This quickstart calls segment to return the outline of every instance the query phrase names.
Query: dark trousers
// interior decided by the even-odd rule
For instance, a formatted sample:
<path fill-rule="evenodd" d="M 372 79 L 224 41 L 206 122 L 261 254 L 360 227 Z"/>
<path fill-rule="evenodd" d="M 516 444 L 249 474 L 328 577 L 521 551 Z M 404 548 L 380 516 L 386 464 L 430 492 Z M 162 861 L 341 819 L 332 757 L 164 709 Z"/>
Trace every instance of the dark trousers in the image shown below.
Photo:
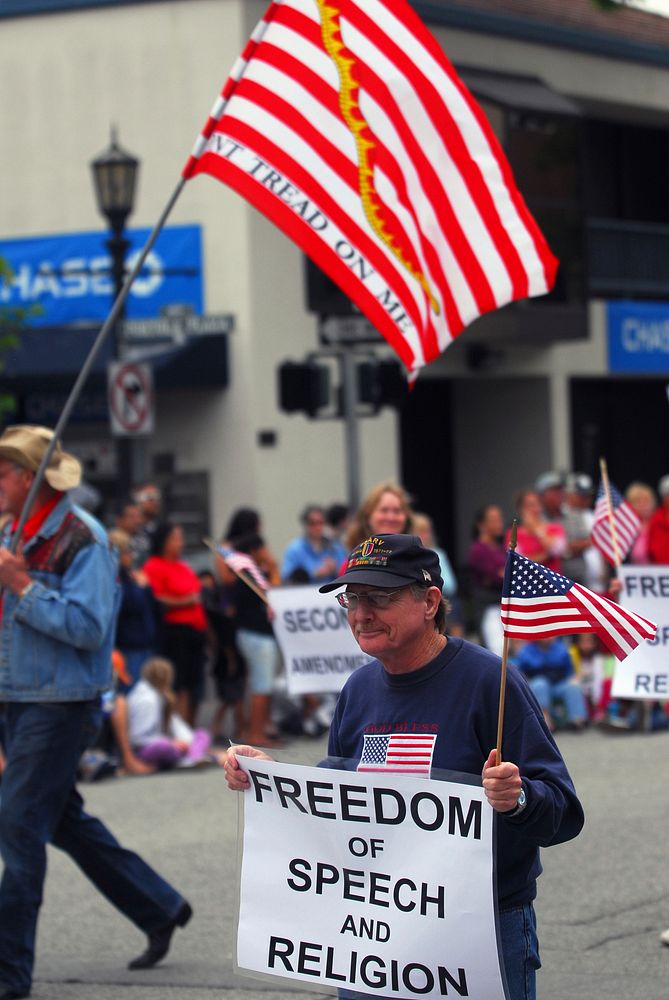
<path fill-rule="evenodd" d="M 148 935 L 171 921 L 183 902 L 182 897 L 135 853 L 122 847 L 102 822 L 84 812 L 82 799 L 75 787 L 75 775 L 80 756 L 98 727 L 99 715 L 96 702 L 71 702 L 67 703 L 11 703 L 4 705 L 6 766 L 0 787 L 0 853 L 5 867 L 0 884 L 0 984 L 18 990 L 29 990 L 33 971 L 36 928 L 46 869 L 46 844 L 51 843 L 68 854 L 102 894 Z"/>

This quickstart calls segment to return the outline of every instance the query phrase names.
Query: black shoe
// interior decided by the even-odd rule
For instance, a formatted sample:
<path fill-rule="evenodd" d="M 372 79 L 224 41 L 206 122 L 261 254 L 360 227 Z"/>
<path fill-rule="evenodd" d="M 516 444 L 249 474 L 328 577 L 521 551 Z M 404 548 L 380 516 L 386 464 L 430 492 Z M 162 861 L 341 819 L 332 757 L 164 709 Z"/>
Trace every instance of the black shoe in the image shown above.
<path fill-rule="evenodd" d="M 161 929 L 148 936 L 148 947 L 144 952 L 128 964 L 128 969 L 133 970 L 152 968 L 165 957 L 170 947 L 171 939 L 176 927 L 184 927 L 191 918 L 193 911 L 189 903 L 184 901 L 176 915 L 170 922 Z M 7 994 L 7 1000 L 15 994 Z M 16 994 L 16 996 L 25 996 L 28 994 Z M 0 1000 L 4 999 L 0 995 Z"/>
<path fill-rule="evenodd" d="M 4 988 L 0 986 L 0 1000 L 22 1000 L 22 999 L 30 996 L 30 990 L 18 990 L 10 988 Z"/>

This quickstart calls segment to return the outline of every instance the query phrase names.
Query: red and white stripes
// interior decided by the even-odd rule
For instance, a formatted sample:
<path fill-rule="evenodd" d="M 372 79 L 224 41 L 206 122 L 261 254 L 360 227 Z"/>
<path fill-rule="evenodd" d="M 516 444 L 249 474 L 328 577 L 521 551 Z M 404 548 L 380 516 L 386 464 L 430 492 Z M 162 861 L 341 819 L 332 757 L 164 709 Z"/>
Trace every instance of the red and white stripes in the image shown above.
<path fill-rule="evenodd" d="M 514 184 L 509 167 L 487 121 L 431 35 L 404 0 L 279 0 L 271 4 L 229 77 L 183 172 L 186 179 L 204 171 L 231 185 L 277 224 L 341 286 L 395 349 L 411 372 L 433 359 L 478 315 L 515 299 L 548 292 L 555 277 L 556 263 Z"/>

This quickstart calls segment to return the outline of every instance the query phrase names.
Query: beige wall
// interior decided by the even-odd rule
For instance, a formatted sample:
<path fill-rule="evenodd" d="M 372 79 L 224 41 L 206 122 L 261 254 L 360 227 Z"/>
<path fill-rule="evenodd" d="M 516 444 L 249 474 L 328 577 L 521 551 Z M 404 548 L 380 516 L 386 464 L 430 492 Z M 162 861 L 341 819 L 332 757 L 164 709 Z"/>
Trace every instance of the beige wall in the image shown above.
<path fill-rule="evenodd" d="M 266 4 L 255 0 L 185 0 L 4 20 L 0 34 L 0 128 L 4 195 L 0 236 L 23 236 L 105 228 L 94 203 L 88 162 L 108 145 L 111 124 L 118 126 L 121 145 L 142 159 L 139 189 L 131 226 L 153 226 L 170 196 L 194 142 L 229 71 Z M 232 191 L 210 177 L 198 177 L 186 184 L 168 223 L 199 223 L 203 226 L 206 311 L 234 312 L 237 326 L 230 340 L 230 386 L 225 392 L 165 392 L 158 400 L 156 430 L 148 449 L 153 453 L 175 451 L 179 470 L 211 469 L 213 532 L 220 532 L 235 506 L 255 504 L 263 511 L 268 537 L 279 550 L 298 529 L 297 515 L 306 500 L 326 503 L 347 497 L 342 421 L 320 422 L 281 413 L 276 404 L 276 364 L 285 358 L 298 359 L 318 346 L 315 320 L 304 309 L 302 258 L 291 242 Z M 365 490 L 384 477 L 397 477 L 394 416 L 387 414 L 361 424 L 362 485 Z M 256 435 L 260 429 L 276 430 L 279 444 L 274 448 L 259 448 Z"/>
<path fill-rule="evenodd" d="M 110 124 L 118 125 L 121 144 L 142 159 L 138 199 L 131 226 L 153 226 L 176 183 L 183 165 L 232 64 L 266 5 L 265 0 L 173 0 L 166 2 L 3 20 L 0 35 L 0 125 L 3 196 L 0 238 L 105 228 L 94 205 L 88 162 L 108 145 Z M 152 452 L 176 451 L 178 467 L 186 471 L 207 468 L 211 470 L 213 532 L 221 531 L 233 507 L 248 503 L 262 509 L 269 539 L 278 551 L 297 530 L 297 513 L 305 502 L 346 499 L 344 430 L 340 421 L 313 421 L 281 413 L 276 406 L 276 364 L 286 358 L 297 359 L 317 347 L 316 323 L 304 310 L 302 257 L 287 239 L 240 198 L 212 178 L 200 177 L 188 183 L 171 215 L 171 223 L 200 223 L 203 228 L 207 312 L 234 312 L 237 326 L 230 340 L 230 386 L 225 392 L 169 392 L 160 397 Z M 669 105 L 669 72 L 461 31 L 440 29 L 436 32 L 453 62 L 538 75 L 562 93 L 667 109 Z M 508 349 L 500 366 L 487 380 L 524 379 L 527 400 L 543 400 L 536 417 L 547 465 L 569 466 L 568 380 L 572 374 L 605 372 L 602 308 L 593 303 L 590 340 L 542 349 Z M 458 394 L 461 440 L 456 453 L 458 492 L 464 506 L 482 475 L 471 467 L 486 440 L 486 421 L 498 417 L 486 382 L 465 366 L 466 333 L 423 377 L 463 379 Z M 398 475 L 396 416 L 389 411 L 360 423 L 361 489 Z M 275 430 L 278 442 L 275 448 L 259 448 L 258 430 Z"/>
<path fill-rule="evenodd" d="M 503 73 L 537 76 L 560 93 L 576 98 L 580 97 L 624 106 L 650 108 L 666 115 L 669 104 L 669 70 L 659 67 L 571 51 L 558 47 L 487 36 L 480 33 L 447 28 L 435 28 L 434 33 L 452 62 Z"/>

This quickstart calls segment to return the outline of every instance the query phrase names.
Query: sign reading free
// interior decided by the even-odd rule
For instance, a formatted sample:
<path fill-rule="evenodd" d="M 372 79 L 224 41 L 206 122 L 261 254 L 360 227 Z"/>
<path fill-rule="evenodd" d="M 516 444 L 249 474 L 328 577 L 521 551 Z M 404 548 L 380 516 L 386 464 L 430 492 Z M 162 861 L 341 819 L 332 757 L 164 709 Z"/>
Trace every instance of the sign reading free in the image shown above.
<path fill-rule="evenodd" d="M 607 318 L 609 371 L 623 373 L 669 373 L 669 303 L 625 301 L 607 302 Z"/>
<path fill-rule="evenodd" d="M 669 567 L 658 565 L 622 565 L 619 571 L 619 577 L 622 583 L 621 602 L 624 606 L 656 623 L 658 627 L 655 639 L 643 641 L 626 659 L 616 665 L 612 691 L 613 697 L 642 700 L 666 700 L 669 696 Z"/>
<path fill-rule="evenodd" d="M 27 321 L 34 326 L 57 326 L 86 321 L 103 321 L 109 312 L 114 294 L 111 260 L 106 244 L 109 235 L 100 231 L 7 240 L 0 241 L 0 255 L 11 265 L 13 276 L 9 283 L 0 286 L 0 304 L 23 308 L 39 305 L 39 313 Z M 196 314 L 202 313 L 203 301 L 201 227 L 196 225 L 164 227 L 131 289 L 126 306 L 127 317 L 136 319 L 157 316 L 162 307 L 176 302 L 190 305 Z M 150 229 L 130 229 L 125 234 L 130 244 L 125 265 L 131 269 L 150 235 Z"/>

